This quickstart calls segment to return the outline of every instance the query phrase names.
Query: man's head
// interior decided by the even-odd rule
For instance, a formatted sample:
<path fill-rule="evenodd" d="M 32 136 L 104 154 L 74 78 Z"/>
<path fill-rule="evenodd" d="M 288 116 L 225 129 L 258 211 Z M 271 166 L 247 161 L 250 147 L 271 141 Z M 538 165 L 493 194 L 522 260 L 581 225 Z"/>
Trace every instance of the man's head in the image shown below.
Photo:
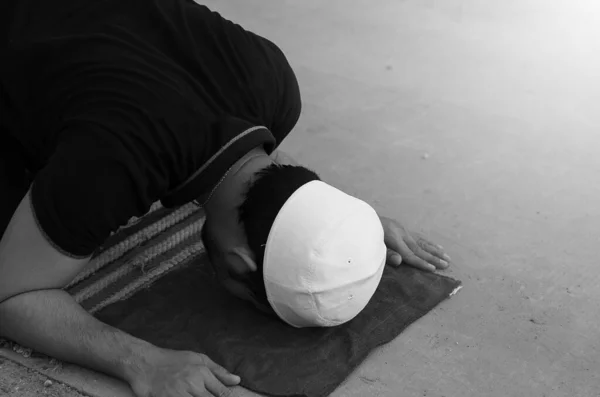
<path fill-rule="evenodd" d="M 382 276 L 386 255 L 382 225 L 374 209 L 367 204 L 321 181 L 317 174 L 303 167 L 277 164 L 262 150 L 257 150 L 245 156 L 228 172 L 205 207 L 207 215 L 203 236 L 209 257 L 220 280 L 229 291 L 240 298 L 253 302 L 255 306 L 267 313 L 275 312 L 280 319 L 295 327 L 330 326 L 342 324 L 355 317 L 366 305 L 373 295 Z"/>
<path fill-rule="evenodd" d="M 202 236 L 209 258 L 220 280 L 229 292 L 240 298 L 250 301 L 263 311 L 272 312 L 266 294 L 262 268 L 265 246 L 272 225 L 277 215 L 287 200 L 298 188 L 311 181 L 320 179 L 316 173 L 302 166 L 278 163 L 261 150 L 255 150 L 238 162 L 215 192 L 207 206 L 207 221 L 202 230 Z"/>

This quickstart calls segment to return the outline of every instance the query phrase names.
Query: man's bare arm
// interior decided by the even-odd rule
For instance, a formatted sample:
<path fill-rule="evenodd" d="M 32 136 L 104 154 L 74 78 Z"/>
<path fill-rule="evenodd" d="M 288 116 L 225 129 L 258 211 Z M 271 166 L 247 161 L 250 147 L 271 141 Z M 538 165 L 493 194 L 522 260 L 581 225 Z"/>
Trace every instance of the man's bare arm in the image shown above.
<path fill-rule="evenodd" d="M 114 376 L 132 383 L 137 376 L 143 376 L 153 357 L 158 355 L 159 349 L 154 346 L 98 321 L 77 304 L 69 294 L 61 290 L 45 290 L 21 294 L 0 304 L 0 334 L 21 344 L 57 358 L 84 366 Z"/>
<path fill-rule="evenodd" d="M 88 313 L 67 293 L 61 289 L 86 265 L 87 259 L 75 259 L 63 254 L 53 247 L 39 229 L 27 195 L 20 204 L 0 242 L 0 334 L 37 351 L 117 377 L 128 382 L 138 397 L 162 396 L 167 397 L 184 397 L 190 394 L 200 395 L 229 396 L 232 392 L 226 387 L 238 384 L 240 379 L 215 363 L 203 354 L 163 349 L 129 335 L 99 321 Z"/>
<path fill-rule="evenodd" d="M 61 288 L 68 284 L 84 267 L 88 262 L 88 258 L 80 259 L 70 257 L 60 252 L 51 245 L 39 229 L 32 210 L 28 193 L 22 200 L 12 217 L 0 241 L 0 303 L 9 298 L 24 292 L 43 289 Z"/>
<path fill-rule="evenodd" d="M 0 335 L 44 353 L 126 379 L 142 364 L 140 360 L 151 355 L 156 348 L 98 321 L 79 306 L 69 294 L 61 290 L 86 264 L 89 260 L 72 258 L 60 252 L 51 245 L 38 227 L 27 194 L 21 202 L 14 214 L 0 242 Z"/>

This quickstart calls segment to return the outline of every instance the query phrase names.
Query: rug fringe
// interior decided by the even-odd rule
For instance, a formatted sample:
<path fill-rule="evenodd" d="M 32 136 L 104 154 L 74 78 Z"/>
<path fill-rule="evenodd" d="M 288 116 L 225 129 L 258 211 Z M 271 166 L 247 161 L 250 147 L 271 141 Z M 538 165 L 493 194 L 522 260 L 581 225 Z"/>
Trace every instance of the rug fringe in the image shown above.
<path fill-rule="evenodd" d="M 199 233 L 203 225 L 204 218 L 187 226 L 160 243 L 149 247 L 144 251 L 134 256 L 131 260 L 124 263 L 113 271 L 103 276 L 92 284 L 77 292 L 74 297 L 77 302 L 81 302 L 89 298 L 118 280 L 136 269 L 144 269 L 146 264 L 154 260 L 160 255 L 172 249 L 192 236 Z"/>
<path fill-rule="evenodd" d="M 192 204 L 181 207 L 165 217 L 143 229 L 133 234 L 117 244 L 104 251 L 90 261 L 88 268 L 76 276 L 72 282 L 67 285 L 67 289 L 89 277 L 105 266 L 121 258 L 127 253 L 144 242 L 163 232 L 167 229 L 189 217 L 198 211 L 198 207 Z"/>
<path fill-rule="evenodd" d="M 88 310 L 92 314 L 111 304 L 121 300 L 126 299 L 142 288 L 148 286 L 154 281 L 165 274 L 176 266 L 181 265 L 196 257 L 204 252 L 204 244 L 200 241 L 191 245 L 180 251 L 174 256 L 160 263 L 161 264 L 116 293 L 108 297 L 90 309 Z"/>

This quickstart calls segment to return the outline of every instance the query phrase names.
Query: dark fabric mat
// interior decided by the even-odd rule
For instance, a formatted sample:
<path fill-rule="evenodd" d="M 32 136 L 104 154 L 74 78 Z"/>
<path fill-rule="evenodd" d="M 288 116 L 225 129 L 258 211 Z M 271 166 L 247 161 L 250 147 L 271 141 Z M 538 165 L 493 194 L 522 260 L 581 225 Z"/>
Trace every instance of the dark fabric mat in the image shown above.
<path fill-rule="evenodd" d="M 461 282 L 444 276 L 423 272 L 407 267 L 387 268 L 376 294 L 362 313 L 349 323 L 333 328 L 295 329 L 276 319 L 260 313 L 244 303 L 230 296 L 217 283 L 205 256 L 188 266 L 170 273 L 126 300 L 108 306 L 96 314 L 99 319 L 161 347 L 202 352 L 242 378 L 242 386 L 261 394 L 276 396 L 295 396 L 318 397 L 327 396 L 336 389 L 373 349 L 394 339 L 408 326 L 449 296 Z"/>

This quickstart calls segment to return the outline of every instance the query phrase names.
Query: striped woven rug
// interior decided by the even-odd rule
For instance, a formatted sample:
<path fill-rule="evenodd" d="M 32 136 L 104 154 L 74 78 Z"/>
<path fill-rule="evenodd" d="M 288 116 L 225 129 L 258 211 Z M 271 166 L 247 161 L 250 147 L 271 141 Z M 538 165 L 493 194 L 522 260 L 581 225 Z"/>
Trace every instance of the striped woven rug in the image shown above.
<path fill-rule="evenodd" d="M 90 312 L 94 313 L 113 303 L 127 298 L 141 289 L 150 285 L 159 278 L 199 257 L 205 250 L 199 235 L 205 219 L 204 212 L 192 203 L 175 209 L 165 209 L 157 202 L 145 216 L 131 219 L 127 225 L 112 235 L 93 257 L 86 269 L 75 278 L 66 288 L 83 307 Z"/>

